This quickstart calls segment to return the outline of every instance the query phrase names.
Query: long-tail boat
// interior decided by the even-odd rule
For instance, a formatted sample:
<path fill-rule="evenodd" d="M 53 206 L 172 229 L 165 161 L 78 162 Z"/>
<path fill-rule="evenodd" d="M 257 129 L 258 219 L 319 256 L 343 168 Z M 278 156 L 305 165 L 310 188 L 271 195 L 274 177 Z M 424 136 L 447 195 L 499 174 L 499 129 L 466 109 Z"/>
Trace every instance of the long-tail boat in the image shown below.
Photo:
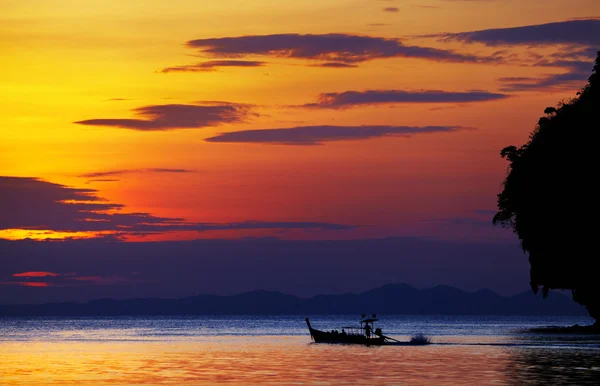
<path fill-rule="evenodd" d="M 373 325 L 378 320 L 373 313 L 373 318 L 364 318 L 359 322 L 361 326 L 350 326 L 341 328 L 341 332 L 337 330 L 327 331 L 318 330 L 313 328 L 310 323 L 309 318 L 305 319 L 312 339 L 316 343 L 336 343 L 351 344 L 374 345 L 381 345 L 389 343 L 391 341 L 398 342 L 397 340 L 387 337 L 382 334 L 381 328 L 373 329 Z"/>

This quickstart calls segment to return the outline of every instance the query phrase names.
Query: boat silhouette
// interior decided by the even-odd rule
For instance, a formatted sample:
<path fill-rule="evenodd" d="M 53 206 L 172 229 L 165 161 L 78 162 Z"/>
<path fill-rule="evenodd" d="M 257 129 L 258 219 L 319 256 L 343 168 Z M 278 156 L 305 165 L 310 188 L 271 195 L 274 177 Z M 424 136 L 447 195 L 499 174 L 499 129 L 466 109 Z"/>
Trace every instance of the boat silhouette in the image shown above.
<path fill-rule="evenodd" d="M 337 330 L 323 331 L 316 329 L 312 327 L 309 318 L 305 319 L 310 333 L 311 339 L 316 343 L 331 343 L 371 345 L 378 345 L 402 343 L 392 338 L 383 335 L 381 328 L 374 329 L 374 323 L 379 320 L 374 315 L 370 318 L 364 318 L 359 322 L 360 326 L 349 326 L 341 327 L 341 332 Z"/>

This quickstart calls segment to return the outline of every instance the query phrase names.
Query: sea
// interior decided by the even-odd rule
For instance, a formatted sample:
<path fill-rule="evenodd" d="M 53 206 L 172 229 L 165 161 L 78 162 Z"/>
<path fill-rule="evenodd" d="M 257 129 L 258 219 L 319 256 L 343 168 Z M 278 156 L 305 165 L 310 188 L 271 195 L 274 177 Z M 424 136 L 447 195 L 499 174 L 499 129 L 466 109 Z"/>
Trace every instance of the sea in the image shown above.
<path fill-rule="evenodd" d="M 592 324 L 593 320 L 585 317 L 411 316 L 378 315 L 379 320 L 374 327 L 381 327 L 384 334 L 403 342 L 418 334 L 424 334 L 430 338 L 432 344 L 421 346 L 387 346 L 373 347 L 326 344 L 312 342 L 303 316 L 201 316 L 179 317 L 0 317 L 0 385 L 377 385 L 445 385 L 600 384 L 600 337 L 596 336 L 535 333 L 528 330 L 536 327 L 582 325 Z M 357 325 L 361 315 L 333 316 L 311 315 L 310 320 L 314 328 L 328 330 Z"/>

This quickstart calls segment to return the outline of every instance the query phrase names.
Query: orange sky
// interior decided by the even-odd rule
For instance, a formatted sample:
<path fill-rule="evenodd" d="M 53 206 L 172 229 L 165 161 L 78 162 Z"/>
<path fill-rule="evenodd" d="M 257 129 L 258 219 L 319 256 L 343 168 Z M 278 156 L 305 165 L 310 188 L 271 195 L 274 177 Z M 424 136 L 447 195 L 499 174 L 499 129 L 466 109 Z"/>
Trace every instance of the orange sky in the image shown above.
<path fill-rule="evenodd" d="M 450 223 L 452 219 L 478 217 L 476 211 L 492 211 L 507 164 L 497 155 L 504 146 L 524 143 L 544 108 L 574 94 L 584 81 L 530 91 L 502 91 L 500 78 L 536 77 L 565 72 L 561 67 L 539 67 L 519 60 L 533 52 L 545 55 L 561 51 L 565 46 L 505 45 L 501 47 L 455 41 L 444 42 L 426 35 L 534 25 L 600 15 L 600 3 L 596 0 L 499 1 L 399 0 L 246 1 L 232 0 L 221 1 L 173 0 L 166 2 L 95 0 L 72 2 L 56 0 L 9 1 L 0 2 L 0 120 L 0 176 L 32 177 L 77 188 L 96 189 L 98 196 L 123 205 L 126 212 L 146 212 L 156 216 L 181 218 L 192 222 L 223 223 L 250 221 L 311 221 L 361 226 L 357 230 L 316 233 L 287 231 L 287 238 L 344 238 L 409 235 L 461 238 L 501 237 L 497 231 Z M 359 62 L 357 68 L 324 68 L 315 66 L 316 60 L 257 54 L 226 59 L 269 62 L 261 67 L 222 67 L 214 71 L 160 73 L 163 68 L 216 60 L 184 44 L 189 40 L 279 34 L 327 34 L 331 33 L 397 39 L 406 45 L 448 50 L 484 58 L 503 49 L 504 62 L 450 63 L 428 58 L 388 57 Z M 204 141 L 218 134 L 253 129 L 268 129 L 323 125 L 344 126 L 459 126 L 467 129 L 449 132 L 335 141 L 313 146 L 254 143 L 220 143 Z M 194 104 L 202 100 L 253 105 L 252 112 L 241 121 L 206 127 L 174 128 L 162 131 L 130 130 L 111 126 L 74 124 L 83 120 L 138 118 L 132 110 L 146 106 L 173 104 Z M 367 90 L 441 90 L 448 93 L 478 90 L 507 95 L 505 99 L 466 103 L 390 103 L 338 109 L 293 107 L 317 101 L 319 94 Z M 190 233 L 162 237 L 221 237 L 224 232 Z M 274 235 L 270 230 L 235 231 L 235 235 Z M 0 237 L 25 237 L 33 233 L 0 230 Z M 157 172 L 156 169 L 186 169 L 185 173 Z M 100 178 L 85 177 L 81 175 L 111 172 Z M 383 12 L 384 7 L 397 7 L 398 12 Z"/>

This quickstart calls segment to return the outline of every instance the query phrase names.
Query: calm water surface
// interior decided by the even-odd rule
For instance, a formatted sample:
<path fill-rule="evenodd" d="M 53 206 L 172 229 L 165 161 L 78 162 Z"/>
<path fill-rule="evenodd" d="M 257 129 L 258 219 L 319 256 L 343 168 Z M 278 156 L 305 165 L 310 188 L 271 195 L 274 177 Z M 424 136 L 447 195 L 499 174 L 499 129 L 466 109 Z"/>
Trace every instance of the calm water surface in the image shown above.
<path fill-rule="evenodd" d="M 600 384 L 600 338 L 587 336 L 562 336 L 527 333 L 529 327 L 589 324 L 591 320 L 586 318 L 460 317 L 434 317 L 382 316 L 380 324 L 385 334 L 406 342 L 415 333 L 425 333 L 432 338 L 433 344 L 426 346 L 395 346 L 373 347 L 317 344 L 311 343 L 303 317 L 220 317 L 25 318 L 0 318 L 0 385 L 44 385 L 193 384 L 268 384 L 281 385 L 314 384 L 324 385 L 437 384 Z M 327 330 L 357 323 L 356 317 L 311 316 L 313 327 Z"/>

